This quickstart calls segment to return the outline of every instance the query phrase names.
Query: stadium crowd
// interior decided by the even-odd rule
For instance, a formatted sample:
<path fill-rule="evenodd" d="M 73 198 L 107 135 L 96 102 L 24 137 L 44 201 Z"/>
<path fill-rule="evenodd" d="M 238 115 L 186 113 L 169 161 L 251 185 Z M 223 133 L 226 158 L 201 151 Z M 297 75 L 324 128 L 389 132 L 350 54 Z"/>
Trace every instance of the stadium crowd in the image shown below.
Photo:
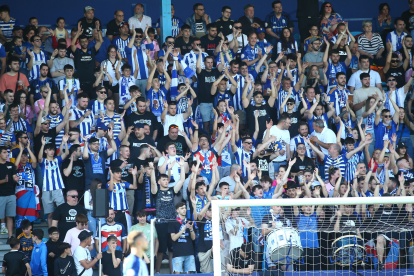
<path fill-rule="evenodd" d="M 409 9 L 401 15 L 392 16 L 390 5 L 380 3 L 378 17 L 362 22 L 361 29 L 351 33 L 341 14 L 328 2 L 298 0 L 297 16 L 300 39 L 295 39 L 293 21 L 283 9 L 281 0 L 270 3 L 273 11 L 264 18 L 257 18 L 253 4 L 244 6 L 244 15 L 237 20 L 231 19 L 232 7 L 223 6 L 220 18 L 213 22 L 201 3 L 193 4 L 194 13 L 184 21 L 174 15 L 174 5 L 171 6 L 172 34 L 160 42 L 161 23 L 146 15 L 142 4 L 135 5 L 135 15 L 127 20 L 121 10 L 115 11 L 114 18 L 105 25 L 94 15 L 94 7 L 86 6 L 76 28 L 67 31 L 63 16 L 56 19 L 56 28 L 49 29 L 40 25 L 37 18 L 31 17 L 23 29 L 7 5 L 0 6 L 0 136 L 0 234 L 7 234 L 11 250 L 4 257 L 2 270 L 8 275 L 62 275 L 92 275 L 98 260 L 102 260 L 102 274 L 110 276 L 121 275 L 124 258 L 129 255 L 138 236 L 127 239 L 128 233 L 140 230 L 154 247 L 155 261 L 151 263 L 150 247 L 145 247 L 144 262 L 159 274 L 163 259 L 168 259 L 171 273 L 212 273 L 212 222 L 211 201 L 217 200 L 354 197 L 414 196 L 413 145 L 409 132 L 414 131 L 412 106 L 414 11 L 414 0 L 409 0 Z M 277 275 L 283 272 L 328 269 L 332 241 L 348 233 L 374 243 L 377 251 L 375 269 L 384 270 L 385 260 L 395 240 L 399 241 L 399 267 L 412 267 L 414 236 L 400 228 L 411 229 L 414 219 L 412 205 L 362 205 L 229 208 L 221 212 L 221 260 L 226 270 L 233 274 L 250 274 L 255 271 Z M 299 233 L 303 259 L 292 266 L 282 265 L 272 260 L 266 246 L 273 232 L 281 227 L 294 227 Z M 93 216 L 96 189 L 108 189 L 109 216 L 102 219 L 101 234 L 96 230 L 99 219 Z M 36 228 L 36 223 L 47 220 L 48 234 Z M 154 235 L 151 239 L 150 219 L 155 219 Z"/>

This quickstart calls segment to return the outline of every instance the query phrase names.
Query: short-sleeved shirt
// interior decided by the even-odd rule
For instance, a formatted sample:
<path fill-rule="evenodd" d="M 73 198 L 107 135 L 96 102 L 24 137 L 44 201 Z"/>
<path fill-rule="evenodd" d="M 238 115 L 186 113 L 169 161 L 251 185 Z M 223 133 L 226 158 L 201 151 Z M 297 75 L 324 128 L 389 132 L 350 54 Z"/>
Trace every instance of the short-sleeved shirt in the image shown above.
<path fill-rule="evenodd" d="M 140 140 L 134 135 L 136 134 L 131 134 L 129 137 L 128 141 L 130 144 L 130 158 L 133 159 L 137 158 L 140 154 L 140 149 L 141 145 L 145 144 L 149 144 L 150 145 L 155 146 L 155 142 L 154 141 L 151 137 L 147 136 Z"/>
<path fill-rule="evenodd" d="M 17 175 L 17 172 L 15 167 L 13 163 L 7 161 L 4 163 L 0 164 L 0 179 L 4 180 L 7 175 L 8 179 L 9 180 L 5 183 L 1 184 L 0 195 L 0 197 L 14 195 L 15 193 L 15 188 L 16 184 L 13 179 L 13 175 Z"/>
<path fill-rule="evenodd" d="M 362 87 L 362 84 L 360 78 L 361 73 L 368 73 L 369 71 L 370 79 L 370 86 L 376 86 L 376 84 L 380 84 L 382 83 L 381 78 L 378 72 L 371 70 L 366 71 L 358 70 L 358 71 L 352 74 L 348 82 L 348 86 L 355 87 L 353 88 L 357 89 Z"/>
<path fill-rule="evenodd" d="M 16 90 L 16 86 L 18 75 L 18 74 L 11 76 L 7 73 L 6 73 L 2 75 L 0 79 L 0 91 L 5 91 L 6 89 L 10 89 L 15 92 Z M 20 77 L 19 80 L 24 82 L 24 86 L 27 87 L 29 87 L 29 82 L 27 78 L 24 74 L 20 73 Z"/>
<path fill-rule="evenodd" d="M 83 35 L 85 35 L 88 39 L 93 37 L 93 29 L 97 28 L 96 27 L 96 21 L 100 21 L 99 22 L 100 27 L 102 27 L 101 21 L 98 19 L 94 17 L 92 20 L 91 24 L 87 22 L 85 17 L 82 17 L 82 18 L 77 21 L 80 22 L 83 30 Z"/>
<path fill-rule="evenodd" d="M 203 69 L 198 75 L 197 73 L 199 91 L 198 98 L 198 102 L 201 103 L 213 103 L 214 99 L 212 95 L 211 94 L 211 89 L 212 85 L 220 75 L 220 73 L 217 69 L 213 69 L 209 72 Z"/>
<path fill-rule="evenodd" d="M 26 264 L 30 262 L 29 261 L 25 254 L 22 252 L 15 250 L 11 250 L 13 251 L 7 252 L 4 256 L 3 263 L 3 267 L 6 268 L 6 276 L 25 275 L 26 273 Z"/>
<path fill-rule="evenodd" d="M 193 49 L 191 43 L 192 45 L 192 38 L 190 37 L 189 41 L 187 44 L 184 40 L 182 36 L 176 38 L 174 46 L 177 48 L 179 48 L 181 52 L 181 56 L 183 56 L 188 53 Z"/>
<path fill-rule="evenodd" d="M 120 265 L 116 268 L 114 268 L 113 262 L 112 253 L 108 253 L 107 251 L 103 253 L 102 254 L 102 271 L 104 275 L 119 276 L 123 275 L 122 274 Z M 115 258 L 118 259 L 122 260 L 123 255 L 122 251 L 116 250 L 115 253 Z"/>
<path fill-rule="evenodd" d="M 88 48 L 86 52 L 85 52 L 78 48 L 76 50 L 73 54 L 74 56 L 75 67 L 77 72 L 77 76 L 79 77 L 80 82 L 91 82 L 95 81 L 94 72 L 94 68 L 96 67 L 95 60 L 95 56 L 97 52 L 94 45 L 93 47 Z"/>
<path fill-rule="evenodd" d="M 201 46 L 201 48 L 203 48 L 205 52 L 209 54 L 210 56 L 214 56 L 214 54 L 216 47 L 218 47 L 219 44 L 221 39 L 219 36 L 217 36 L 212 40 L 211 41 L 208 37 L 208 35 L 205 35 L 200 38 Z"/>
<path fill-rule="evenodd" d="M 60 241 L 63 241 L 67 232 L 68 231 L 73 228 L 76 227 L 76 215 L 81 214 L 87 215 L 85 214 L 87 214 L 84 208 L 84 207 L 79 204 L 74 206 L 72 206 L 66 203 L 63 203 L 57 207 L 53 213 L 53 220 L 57 220 L 58 222 L 58 228 L 60 233 L 59 238 Z"/>
<path fill-rule="evenodd" d="M 80 262 L 81 261 L 83 260 L 90 261 L 92 260 L 91 255 L 89 251 L 89 249 L 79 246 L 75 249 L 75 251 L 73 255 L 78 276 L 80 274 L 81 274 L 84 269 Z M 93 275 L 93 271 L 92 267 L 88 269 L 87 269 L 83 272 L 82 276 L 91 276 Z"/>
<path fill-rule="evenodd" d="M 194 253 L 193 240 L 192 242 L 190 230 L 188 227 L 183 234 L 175 241 L 173 241 L 174 252 L 173 255 L 174 258 L 184 256 L 193 255 Z M 170 221 L 168 224 L 168 233 L 171 234 L 176 234 L 180 232 L 186 224 L 186 221 L 184 221 L 180 222 L 176 220 L 174 221 Z"/>
<path fill-rule="evenodd" d="M 165 145 L 169 142 L 174 142 L 174 143 L 176 147 L 176 154 L 180 156 L 184 156 L 188 151 L 188 149 L 189 149 L 184 137 L 183 137 L 179 135 L 178 136 L 176 140 L 172 140 L 168 135 L 166 135 L 159 140 L 157 144 L 157 150 L 161 151 L 159 152 L 164 152 L 165 150 Z"/>

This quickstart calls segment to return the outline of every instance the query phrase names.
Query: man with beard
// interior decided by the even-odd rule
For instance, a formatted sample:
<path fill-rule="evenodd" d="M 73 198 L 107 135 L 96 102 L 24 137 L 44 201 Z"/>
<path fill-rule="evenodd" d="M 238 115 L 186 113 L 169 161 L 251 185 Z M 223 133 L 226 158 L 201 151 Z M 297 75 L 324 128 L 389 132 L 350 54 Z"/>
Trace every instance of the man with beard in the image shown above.
<path fill-rule="evenodd" d="M 82 151 L 80 145 L 73 145 L 69 150 L 69 155 L 70 157 L 65 160 L 62 165 L 62 178 L 65 185 L 64 194 L 65 194 L 70 190 L 77 190 L 79 198 L 83 197 L 85 189 L 85 167 L 83 162 L 80 158 L 82 157 Z"/>
<path fill-rule="evenodd" d="M 131 30 L 133 30 L 135 25 L 135 28 L 140 28 L 143 30 L 148 27 L 148 28 L 152 26 L 152 21 L 151 17 L 144 15 L 144 8 L 143 4 L 139 3 L 135 5 L 134 12 L 134 16 L 133 16 L 128 19 L 128 23 Z"/>
<path fill-rule="evenodd" d="M 101 247 L 103 252 L 107 251 L 108 247 L 107 241 L 107 237 L 111 235 L 115 235 L 118 239 L 117 246 L 116 250 L 120 250 L 124 252 L 124 253 L 128 250 L 128 246 L 126 240 L 127 232 L 125 228 L 122 223 L 115 222 L 115 213 L 113 208 L 109 208 L 109 214 L 107 218 L 105 218 L 106 223 L 102 224 L 101 229 L 101 241 L 102 245 Z M 96 250 L 99 252 L 99 232 L 97 231 L 95 238 L 96 242 L 95 243 Z"/>
<path fill-rule="evenodd" d="M 147 103 L 144 97 L 140 97 L 136 99 L 137 107 L 137 111 L 132 113 L 131 114 L 127 116 L 126 123 L 128 127 L 133 126 L 138 123 L 145 124 L 147 124 L 150 128 L 150 137 L 151 137 L 155 140 L 158 134 L 158 123 L 157 119 L 153 113 L 149 111 L 146 110 L 147 104 Z"/>
<path fill-rule="evenodd" d="M 165 148 L 165 146 L 168 142 L 172 142 L 175 144 L 177 151 L 177 155 L 184 156 L 188 151 L 188 149 L 192 147 L 191 141 L 188 139 L 187 135 L 179 135 L 180 130 L 179 129 L 177 125 L 172 124 L 171 126 L 170 124 L 168 131 L 168 135 L 163 136 L 158 142 L 157 147 L 157 148 L 160 152 L 164 152 Z"/>
<path fill-rule="evenodd" d="M 404 86 L 405 82 L 405 72 L 409 69 L 408 64 L 409 66 L 409 59 L 406 58 L 406 59 L 402 61 L 402 65 L 398 55 L 399 54 L 397 54 L 393 52 L 389 52 L 386 59 L 386 63 L 383 69 L 384 74 L 387 79 L 391 76 L 395 77 L 398 85 L 397 88 Z M 402 43 L 402 48 L 399 50 L 405 52 L 405 57 L 409 57 L 408 51 L 405 45 L 405 43 Z M 391 45 L 392 43 L 387 41 L 387 45 Z M 391 47 L 393 46 L 388 46 Z"/>
<path fill-rule="evenodd" d="M 133 126 L 130 126 L 127 131 L 126 136 L 122 141 L 122 145 L 129 146 L 130 148 L 131 155 L 131 159 L 133 159 L 137 158 L 140 154 L 140 146 L 143 144 L 148 144 L 155 147 L 155 143 L 153 139 L 151 137 L 145 136 L 144 131 L 144 127 L 142 123 L 137 123 Z M 131 134 L 134 130 L 134 135 L 131 136 Z"/>
<path fill-rule="evenodd" d="M 217 56 L 218 52 L 215 50 L 217 49 L 221 39 L 217 34 L 217 27 L 215 23 L 211 23 L 207 25 L 207 34 L 203 36 L 200 38 L 201 46 L 208 55 L 213 56 Z"/>
<path fill-rule="evenodd" d="M 111 160 L 110 166 L 111 170 L 118 167 L 122 169 L 121 177 L 122 181 L 130 183 L 133 183 L 133 177 L 131 173 L 132 169 L 133 167 L 134 169 L 134 164 L 133 160 L 130 159 L 130 150 L 128 146 L 122 145 L 121 145 L 119 149 L 119 158 L 112 161 Z M 129 208 L 129 212 L 133 215 L 134 203 L 135 199 L 134 197 L 135 191 L 133 190 L 127 189 L 126 192 L 127 200 Z"/>
<path fill-rule="evenodd" d="M 277 137 L 273 136 L 264 143 L 258 143 L 256 146 L 256 150 L 253 154 L 252 158 L 252 162 L 257 164 L 258 170 L 260 170 L 262 174 L 262 176 L 270 176 L 269 171 L 273 171 L 273 166 L 268 166 L 272 164 L 272 160 L 278 157 L 279 156 L 279 152 L 277 151 L 269 155 L 269 153 L 266 153 L 266 149 L 268 149 L 270 143 L 276 142 L 276 138 Z"/>
<path fill-rule="evenodd" d="M 362 84 L 362 87 L 354 91 L 353 104 L 353 109 L 359 121 L 362 116 L 364 110 L 365 112 L 365 106 L 367 101 L 369 101 L 368 98 L 372 96 L 373 96 L 376 100 L 378 96 L 381 100 L 379 103 L 383 103 L 381 102 L 384 101 L 382 92 L 376 87 L 370 86 L 370 75 L 367 73 L 361 73 L 360 76 L 360 80 Z M 377 148 L 382 148 L 382 145 L 379 147 Z"/>
<path fill-rule="evenodd" d="M 113 39 L 112 44 L 116 46 L 118 51 L 121 55 L 122 59 L 126 62 L 127 62 L 127 58 L 125 50 L 125 46 L 127 46 L 131 38 L 129 36 L 129 26 L 127 22 L 123 21 L 119 23 L 119 33 L 120 35 Z"/>
<path fill-rule="evenodd" d="M 85 136 L 91 133 L 91 129 L 95 119 L 93 112 L 91 110 L 87 109 L 88 105 L 89 99 L 88 95 L 86 93 L 82 93 L 78 95 L 77 100 L 78 103 L 75 109 L 72 109 L 72 115 L 69 121 L 69 126 L 72 128 L 78 127 L 81 131 L 81 135 Z"/>
<path fill-rule="evenodd" d="M 83 31 L 81 23 L 79 20 L 78 25 L 78 30 L 74 38 L 72 38 L 71 48 L 74 58 L 75 67 L 77 70 L 77 74 L 79 77 L 80 85 L 81 89 L 87 93 L 90 93 L 92 99 L 94 97 L 93 92 L 93 84 L 95 80 L 94 71 L 96 65 L 95 62 L 95 57 L 101 46 L 103 42 L 102 35 L 100 28 L 100 22 L 98 21 L 95 22 L 96 29 L 98 32 L 98 39 L 93 47 L 88 48 L 88 38 L 86 35 L 82 35 L 84 30 Z M 76 43 L 79 37 L 79 44 L 81 45 L 81 49 L 77 48 Z M 92 31 L 89 36 L 92 37 Z M 94 10 L 91 8 L 92 14 Z"/>
<path fill-rule="evenodd" d="M 346 86 L 346 74 L 343 72 L 338 72 L 336 75 L 336 86 L 332 86 L 331 90 L 327 93 L 329 97 L 329 101 L 332 106 L 335 110 L 336 117 L 337 115 L 338 117 L 341 112 L 342 108 L 347 106 L 347 103 L 351 104 L 348 99 L 348 94 L 349 96 L 350 92 L 345 86 Z M 367 74 L 369 73 L 365 73 L 363 74 Z"/>
<path fill-rule="evenodd" d="M 49 71 L 49 67 L 45 64 L 41 64 L 40 67 L 39 72 L 39 76 L 38 78 L 31 81 L 29 89 L 30 102 L 32 107 L 32 110 L 34 110 L 34 103 L 38 100 L 42 98 L 40 87 L 44 85 L 48 84 L 52 91 L 51 92 L 55 101 L 57 101 L 57 96 L 59 91 L 57 86 L 53 79 L 49 78 L 48 75 Z"/>
<path fill-rule="evenodd" d="M 23 89 L 27 91 L 27 87 L 29 86 L 29 83 L 26 76 L 23 74 L 19 74 L 20 66 L 20 61 L 18 57 L 11 57 L 8 61 L 8 65 L 10 69 L 10 71 L 1 75 L 0 82 L 0 92 L 2 95 L 5 90 L 9 89 L 15 92 L 17 83 L 18 75 L 20 75 L 20 81 L 23 82 Z"/>
<path fill-rule="evenodd" d="M 78 20 L 78 27 L 81 23 L 82 28 L 84 28 L 85 33 L 83 34 L 88 38 L 86 39 L 91 40 L 93 35 L 93 30 L 97 24 L 102 25 L 100 24 L 100 20 L 94 17 L 94 13 L 95 9 L 90 6 L 86 6 L 84 9 L 84 17 Z M 78 28 L 78 32 L 79 30 L 80 32 L 81 28 Z"/>
<path fill-rule="evenodd" d="M 370 70 L 370 66 L 369 57 L 365 55 L 361 55 L 359 58 L 360 70 L 352 74 L 348 82 L 348 87 L 351 94 L 354 90 L 359 88 L 363 86 L 359 78 L 360 74 L 365 73 L 369 73 L 371 80 L 370 84 L 371 86 L 375 86 L 379 89 L 382 90 L 382 85 L 381 78 L 379 74 L 379 73 L 374 70 Z"/>
<path fill-rule="evenodd" d="M 305 142 L 304 138 L 310 138 L 309 129 L 309 125 L 305 122 L 301 121 L 298 128 L 299 130 L 299 134 L 293 137 L 290 141 L 290 149 L 292 156 L 294 155 L 297 149 L 298 143 L 303 144 L 306 146 L 306 150 L 305 155 L 310 158 L 313 158 L 312 150 L 309 145 Z"/>
<path fill-rule="evenodd" d="M 64 120 L 64 115 L 67 109 L 71 110 L 70 109 L 71 100 L 66 107 L 66 105 L 62 108 L 62 113 L 57 113 L 60 111 L 59 108 L 59 104 L 54 99 L 50 99 L 50 94 L 51 92 L 49 87 L 49 93 L 48 91 L 46 100 L 49 100 L 49 104 L 45 101 L 44 109 L 44 113 L 42 114 L 47 114 L 46 117 L 47 120 L 50 120 L 50 128 L 54 128 L 61 124 Z M 57 148 L 60 146 L 64 133 L 67 133 L 69 129 L 69 125 L 66 120 L 65 125 L 57 135 L 55 139 L 55 143 Z"/>
<path fill-rule="evenodd" d="M 413 65 L 412 61 L 413 57 L 413 51 L 414 53 L 413 44 L 413 40 L 412 36 L 408 35 L 406 35 L 404 41 L 405 47 L 408 53 L 409 57 L 409 67 L 410 69 Z M 403 49 L 398 50 L 396 53 L 401 55 L 402 56 L 402 60 L 406 60 L 407 56 L 406 58 L 405 50 L 404 52 Z"/>

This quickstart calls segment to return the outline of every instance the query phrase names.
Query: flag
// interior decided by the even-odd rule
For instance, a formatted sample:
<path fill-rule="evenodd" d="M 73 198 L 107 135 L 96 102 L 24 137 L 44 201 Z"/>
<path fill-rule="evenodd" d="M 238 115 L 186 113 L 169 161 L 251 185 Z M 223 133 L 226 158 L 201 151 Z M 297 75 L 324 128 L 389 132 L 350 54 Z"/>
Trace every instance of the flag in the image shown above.
<path fill-rule="evenodd" d="M 399 241 L 397 240 L 393 240 L 389 242 L 391 248 L 388 254 L 383 261 L 384 269 L 396 269 L 398 265 L 399 249 Z M 375 244 L 373 240 L 369 240 L 365 245 L 367 256 L 371 258 L 373 263 L 375 267 L 376 268 L 378 264 L 378 260 L 377 251 L 375 247 Z"/>
<path fill-rule="evenodd" d="M 186 77 L 186 78 L 190 79 L 191 77 L 195 75 L 195 72 L 189 67 L 187 65 L 181 58 L 180 61 L 184 74 Z"/>
<path fill-rule="evenodd" d="M 176 64 L 177 63 L 173 62 L 172 75 L 170 89 L 170 97 L 172 101 L 175 101 L 175 99 L 178 95 L 179 94 L 177 89 L 178 83 L 178 76 L 177 71 Z"/>

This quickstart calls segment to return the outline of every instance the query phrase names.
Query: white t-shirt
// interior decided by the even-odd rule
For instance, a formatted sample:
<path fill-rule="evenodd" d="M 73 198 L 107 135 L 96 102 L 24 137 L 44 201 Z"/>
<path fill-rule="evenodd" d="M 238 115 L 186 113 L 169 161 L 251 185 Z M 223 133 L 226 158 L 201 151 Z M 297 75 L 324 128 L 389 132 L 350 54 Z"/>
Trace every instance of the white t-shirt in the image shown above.
<path fill-rule="evenodd" d="M 320 141 L 327 144 L 336 144 L 336 136 L 334 132 L 330 129 L 326 127 L 324 127 L 323 131 L 320 133 L 315 132 L 317 131 L 313 131 L 312 135 L 318 138 L 319 140 Z M 324 153 L 325 155 L 329 155 L 328 151 L 329 150 L 322 147 L 320 147 L 323 154 Z"/>
<path fill-rule="evenodd" d="M 167 155 L 170 161 L 168 165 L 167 164 L 167 169 L 172 165 L 170 165 L 175 159 L 176 161 L 173 167 L 172 168 L 172 172 L 171 176 L 174 178 L 174 182 L 170 182 L 169 185 L 169 187 L 174 187 L 176 184 L 180 179 L 180 172 L 181 168 L 179 164 L 178 165 L 181 156 L 177 155 L 173 156 L 175 157 L 169 156 Z M 164 156 L 160 158 L 158 164 L 158 168 L 162 166 L 163 165 L 165 161 L 165 157 Z M 168 175 L 168 170 L 164 173 Z"/>
<path fill-rule="evenodd" d="M 74 260 L 78 276 L 84 269 L 85 268 L 81 265 L 80 261 L 84 260 L 91 261 L 92 258 L 91 257 L 89 250 L 80 246 L 78 246 L 75 250 L 74 255 L 73 253 Z M 92 268 L 85 270 L 85 272 L 81 275 L 84 276 L 93 276 L 93 269 Z"/>
<path fill-rule="evenodd" d="M 130 28 L 131 30 L 133 25 L 136 30 L 136 28 L 140 28 L 144 31 L 148 25 L 148 27 L 151 27 L 152 25 L 152 21 L 151 17 L 144 15 L 142 15 L 142 17 L 141 21 L 135 17 L 133 16 L 128 19 L 129 28 Z"/>
<path fill-rule="evenodd" d="M 270 132 L 270 136 L 272 136 L 272 135 L 277 137 L 277 141 L 275 142 L 279 142 L 281 145 L 283 150 L 287 151 L 286 150 L 289 145 L 289 149 L 290 147 L 290 134 L 288 130 L 282 130 L 280 129 L 275 125 L 271 127 Z M 283 155 L 279 155 L 275 160 L 274 158 L 273 162 L 278 162 L 285 161 L 286 159 L 286 151 L 285 154 Z M 266 135 L 267 130 L 266 130 L 263 135 L 263 139 Z"/>
<path fill-rule="evenodd" d="M 236 219 L 240 222 L 239 223 L 238 229 L 236 235 L 231 234 L 230 232 L 236 225 L 236 220 L 229 217 L 226 221 L 225 225 L 226 231 L 229 236 L 230 242 L 230 246 L 229 250 L 239 247 L 242 245 L 243 241 L 244 228 L 246 228 L 251 223 L 245 219 L 240 217 Z"/>
<path fill-rule="evenodd" d="M 164 124 L 163 122 L 164 132 L 164 136 L 168 135 L 169 126 L 172 125 L 177 125 L 179 129 L 180 130 L 184 131 L 183 121 L 184 122 L 183 114 L 177 114 L 174 116 L 168 115 L 168 113 L 165 117 Z M 182 135 L 179 131 L 178 134 L 182 136 Z"/>
<path fill-rule="evenodd" d="M 368 69 L 367 71 L 358 70 L 358 71 L 352 74 L 348 82 L 348 86 L 355 87 L 353 88 L 357 89 L 362 87 L 362 84 L 360 78 L 361 73 L 368 73 Z M 376 86 L 377 83 L 381 84 L 382 82 L 379 73 L 373 70 L 369 70 L 370 78 L 370 86 Z"/>
<path fill-rule="evenodd" d="M 239 47 L 237 52 L 233 50 L 233 52 L 238 53 L 241 53 L 242 48 L 244 48 L 248 43 L 248 38 L 245 34 L 241 34 L 238 38 L 237 36 L 238 44 L 240 45 L 238 45 Z M 233 39 L 233 34 L 231 34 L 227 36 L 229 42 L 231 42 Z"/>

